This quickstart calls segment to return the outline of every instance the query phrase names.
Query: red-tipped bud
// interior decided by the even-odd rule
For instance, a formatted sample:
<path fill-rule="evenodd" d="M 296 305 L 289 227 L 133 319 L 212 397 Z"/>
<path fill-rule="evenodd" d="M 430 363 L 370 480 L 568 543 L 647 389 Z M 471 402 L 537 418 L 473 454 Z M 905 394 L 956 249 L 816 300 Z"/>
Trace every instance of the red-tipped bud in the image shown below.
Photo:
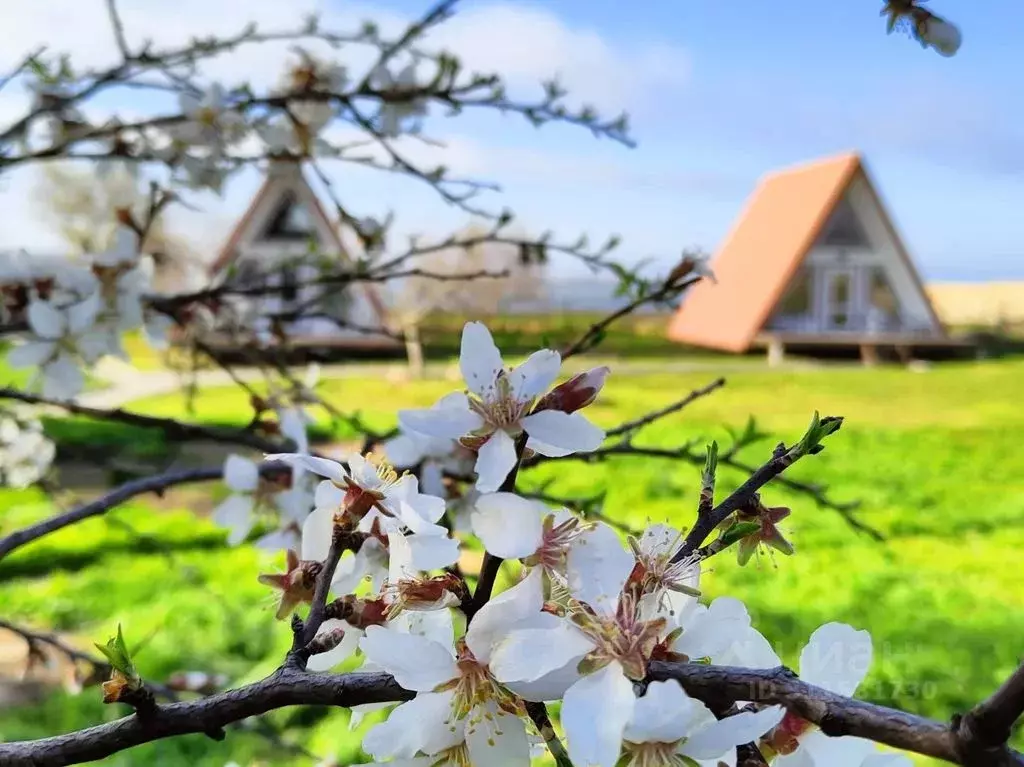
<path fill-rule="evenodd" d="M 586 371 L 577 375 L 553 389 L 540 400 L 534 412 L 550 409 L 557 410 L 567 413 L 572 413 L 592 404 L 603 387 L 611 369 L 606 366 L 600 366 Z"/>

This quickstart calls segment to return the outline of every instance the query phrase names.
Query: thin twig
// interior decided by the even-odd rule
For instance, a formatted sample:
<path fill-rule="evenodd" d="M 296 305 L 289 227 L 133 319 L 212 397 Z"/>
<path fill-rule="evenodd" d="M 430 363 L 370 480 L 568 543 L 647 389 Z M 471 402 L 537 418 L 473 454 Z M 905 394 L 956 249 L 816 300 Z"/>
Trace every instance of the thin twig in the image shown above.
<path fill-rule="evenodd" d="M 726 379 L 720 377 L 706 385 L 692 391 L 684 397 L 664 407 L 622 424 L 606 432 L 606 438 L 615 437 L 633 432 L 671 414 L 676 413 L 695 401 L 725 386 Z"/>
<path fill-rule="evenodd" d="M 128 46 L 123 23 L 116 7 L 116 0 L 106 0 L 108 14 L 118 48 L 126 62 L 132 58 L 132 54 Z"/>
<path fill-rule="evenodd" d="M 545 704 L 536 702 L 527 702 L 526 710 L 548 748 L 558 767 L 574 767 L 564 746 L 555 731 Z"/>
<path fill-rule="evenodd" d="M 0 539 L 0 560 L 18 548 L 47 535 L 89 518 L 105 514 L 125 502 L 135 497 L 149 493 L 161 493 L 174 486 L 191 483 L 218 480 L 223 477 L 223 467 L 205 467 L 170 472 L 137 479 L 125 483 L 96 499 L 12 533 Z M 285 469 L 282 464 L 267 463 L 260 466 L 261 472 L 272 473 Z"/>
<path fill-rule="evenodd" d="M 113 421 L 137 427 L 161 430 L 170 440 L 207 440 L 246 446 L 264 452 L 278 452 L 285 447 L 284 440 L 270 440 L 245 429 L 188 423 L 169 418 L 157 417 L 134 412 L 120 408 L 105 409 L 81 405 L 71 401 L 51 399 L 9 387 L 0 388 L 0 399 L 10 399 L 32 404 L 44 405 L 63 409 L 69 413 L 101 420 Z"/>

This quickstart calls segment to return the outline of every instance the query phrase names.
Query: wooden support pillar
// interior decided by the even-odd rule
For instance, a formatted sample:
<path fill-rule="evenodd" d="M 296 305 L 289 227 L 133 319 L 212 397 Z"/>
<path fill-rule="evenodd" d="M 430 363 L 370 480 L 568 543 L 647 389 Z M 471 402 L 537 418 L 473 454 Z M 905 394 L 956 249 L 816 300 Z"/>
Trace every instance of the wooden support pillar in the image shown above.
<path fill-rule="evenodd" d="M 901 363 L 905 365 L 910 364 L 912 357 L 911 350 L 909 346 L 902 344 L 898 344 L 895 348 L 896 353 Z"/>
<path fill-rule="evenodd" d="M 768 342 L 767 349 L 767 362 L 770 367 L 775 367 L 780 365 L 784 362 L 785 354 L 785 346 L 781 339 L 772 337 Z"/>
<path fill-rule="evenodd" d="M 874 344 L 866 343 L 862 343 L 860 346 L 860 353 L 862 364 L 866 366 L 874 366 L 878 364 L 879 360 L 877 348 Z"/>

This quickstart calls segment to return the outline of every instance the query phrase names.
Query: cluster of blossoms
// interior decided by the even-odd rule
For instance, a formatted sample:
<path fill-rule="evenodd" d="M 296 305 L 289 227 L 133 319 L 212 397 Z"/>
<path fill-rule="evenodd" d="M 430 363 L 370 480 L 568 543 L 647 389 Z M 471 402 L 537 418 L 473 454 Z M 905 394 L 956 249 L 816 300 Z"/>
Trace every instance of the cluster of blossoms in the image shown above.
<path fill-rule="evenodd" d="M 259 99 L 246 89 L 230 89 L 217 82 L 191 86 L 178 95 L 180 117 L 157 125 L 128 127 L 103 142 L 113 164 L 119 160 L 134 174 L 138 158 L 149 158 L 168 165 L 176 182 L 189 189 L 221 192 L 227 178 L 242 166 L 238 159 L 249 154 L 254 145 L 271 157 L 303 158 L 338 154 L 336 147 L 322 137 L 328 127 L 346 105 L 354 84 L 344 66 L 299 49 L 296 60 L 288 65 L 278 85 L 270 89 L 265 99 Z M 366 75 L 368 86 L 376 91 L 379 107 L 367 127 L 382 138 L 394 138 L 412 129 L 412 122 L 427 113 L 427 100 L 419 94 L 428 87 L 418 82 L 418 60 L 412 59 L 394 75 L 385 61 Z M 88 134 L 92 127 L 82 112 L 69 101 L 73 88 L 61 81 L 42 79 L 29 85 L 36 95 L 34 108 L 46 110 L 43 137 L 47 144 L 70 143 Z"/>
<path fill-rule="evenodd" d="M 748 705 L 722 720 L 675 681 L 647 681 L 648 663 L 655 660 L 771 668 L 781 663 L 740 602 L 725 596 L 703 605 L 700 600 L 701 558 L 687 554 L 680 530 L 656 523 L 625 544 L 611 527 L 517 495 L 510 479 L 525 454 L 564 455 L 597 449 L 605 434 L 578 412 L 596 399 L 609 370 L 588 370 L 551 389 L 561 365 L 557 352 L 540 350 L 517 368 L 506 369 L 486 327 L 472 322 L 464 329 L 460 363 L 469 391 L 446 396 L 431 409 L 399 413 L 405 433 L 386 446 L 391 459 L 429 472 L 400 474 L 385 457 L 352 455 L 344 464 L 301 452 L 265 456 L 291 466 L 296 476 L 322 476 L 302 526 L 299 550 L 289 551 L 287 572 L 259 578 L 281 591 L 279 619 L 311 600 L 332 548 L 344 551 L 333 577 L 325 619 L 310 647 L 309 669 L 320 672 L 360 658 L 364 670 L 386 671 L 415 696 L 367 732 L 362 747 L 380 764 L 429 767 L 528 766 L 544 744 L 528 713 L 529 703 L 561 701 L 560 718 L 571 762 L 590 767 L 664 767 L 735 764 L 737 746 L 753 742 L 778 767 L 898 767 L 911 764 L 904 757 L 882 754 L 867 740 L 825 737 L 816 727 L 777 706 Z M 802 679 L 843 695 L 853 694 L 872 660 L 869 634 L 832 622 L 815 631 L 800 657 Z M 461 543 L 441 521 L 457 499 L 464 527 L 479 539 L 491 559 L 511 561 L 517 574 L 511 587 L 478 605 L 456 569 Z M 473 489 L 459 497 L 445 491 L 444 473 L 468 476 Z M 388 704 L 358 706 L 356 717 Z M 460 609 L 466 621 L 453 620 Z"/>
<path fill-rule="evenodd" d="M 55 456 L 55 444 L 45 436 L 41 424 L 33 418 L 5 410 L 0 410 L 0 486 L 23 489 L 41 480 L 47 473 Z"/>
<path fill-rule="evenodd" d="M 62 259 L 39 259 L 24 253 L 8 254 L 0 260 L 0 291 L 5 322 L 24 323 L 28 330 L 6 357 L 10 367 L 34 369 L 32 385 L 40 385 L 44 397 L 69 401 L 82 391 L 85 381 L 84 371 L 108 354 L 126 358 L 121 340 L 124 332 L 142 328 L 149 342 L 157 347 L 163 347 L 171 320 L 147 309 L 143 301 L 151 283 L 153 268 L 152 259 L 140 255 L 139 236 L 132 227 L 123 224 L 117 228 L 111 247 L 106 251 L 87 255 L 78 260 Z"/>

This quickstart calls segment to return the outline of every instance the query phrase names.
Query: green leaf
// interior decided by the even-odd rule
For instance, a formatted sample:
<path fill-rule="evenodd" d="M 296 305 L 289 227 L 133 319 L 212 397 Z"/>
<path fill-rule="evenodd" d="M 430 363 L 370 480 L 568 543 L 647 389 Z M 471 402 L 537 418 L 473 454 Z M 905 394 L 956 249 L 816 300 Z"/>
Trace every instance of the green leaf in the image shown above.
<path fill-rule="evenodd" d="M 95 644 L 98 650 L 106 657 L 112 668 L 120 672 L 130 680 L 138 680 L 139 676 L 123 636 L 122 625 L 118 624 L 117 636 L 109 639 L 106 645 Z"/>
<path fill-rule="evenodd" d="M 839 430 L 843 422 L 843 418 L 828 416 L 822 419 L 816 410 L 810 425 L 800 441 L 794 449 L 794 458 L 819 453 L 824 448 L 821 444 L 822 440 Z"/>
<path fill-rule="evenodd" d="M 702 475 L 702 481 L 705 486 L 714 486 L 718 462 L 718 448 L 717 441 L 713 441 L 707 446 L 706 459 Z"/>
<path fill-rule="evenodd" d="M 724 547 L 728 547 L 734 543 L 759 531 L 761 526 L 759 522 L 753 521 L 746 521 L 742 522 L 736 522 L 732 525 L 721 535 L 720 539 Z"/>

